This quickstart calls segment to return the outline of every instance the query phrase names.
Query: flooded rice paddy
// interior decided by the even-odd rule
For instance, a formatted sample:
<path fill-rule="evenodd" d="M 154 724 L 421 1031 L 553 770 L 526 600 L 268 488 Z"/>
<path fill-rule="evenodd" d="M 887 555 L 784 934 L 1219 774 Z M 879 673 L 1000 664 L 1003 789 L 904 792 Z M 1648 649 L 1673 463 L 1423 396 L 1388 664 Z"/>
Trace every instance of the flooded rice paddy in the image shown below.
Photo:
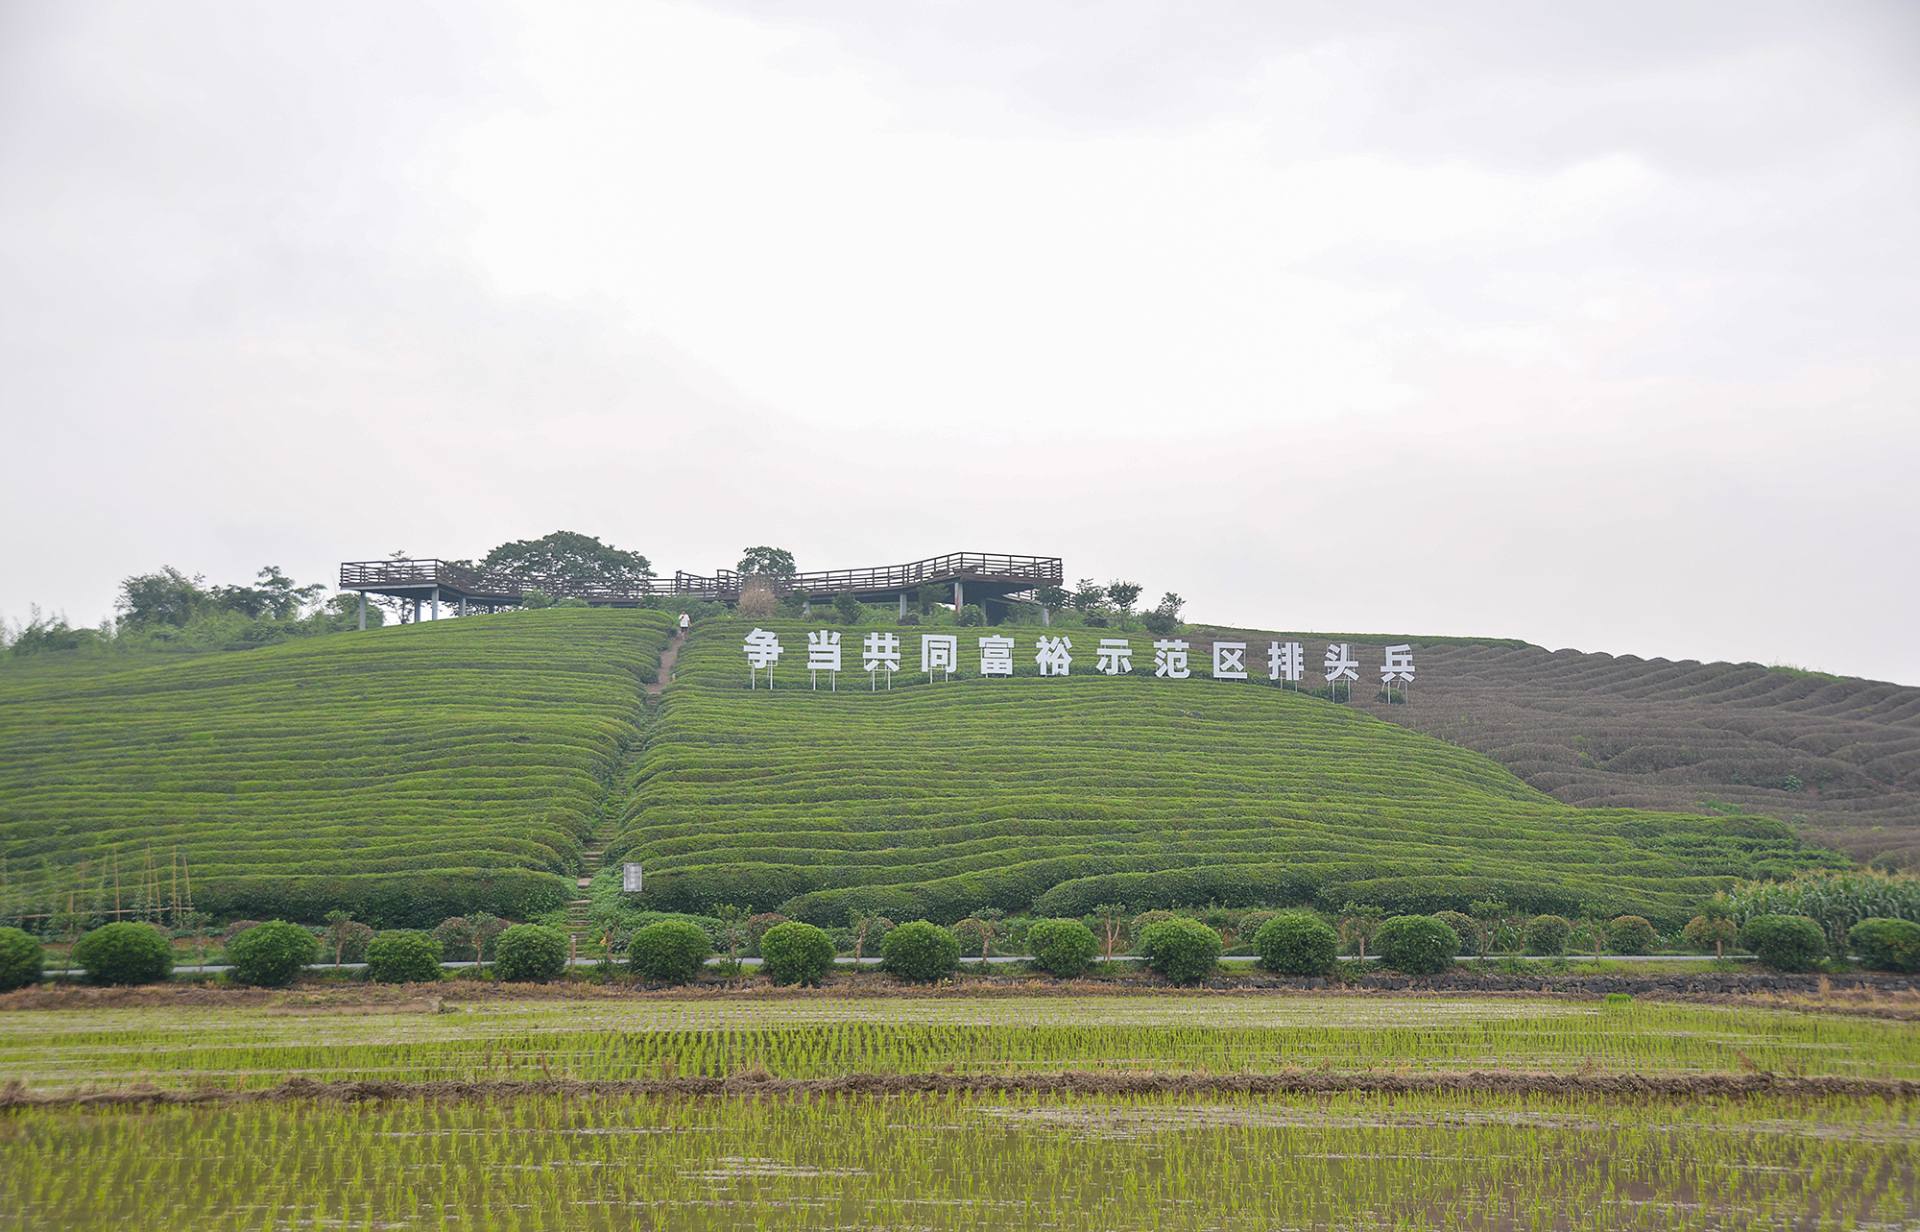
<path fill-rule="evenodd" d="M 1308 1096 L 916 1094 L 684 1098 L 538 1095 L 507 1100 L 271 1101 L 223 1106 L 13 1109 L 0 1115 L 0 1228 L 272 1230 L 285 1229 L 930 1229 L 1744 1229 L 1920 1227 L 1920 1102 L 1912 1099 L 1594 1098 L 1541 1095 L 1340 1094 Z"/>
<path fill-rule="evenodd" d="M 1769 1072 L 1866 1078 L 1920 1078 L 1920 1034 L 1905 1022 L 1727 1006 L 1423 997 L 1259 996 L 1097 996 L 1080 998 L 841 998 L 449 1002 L 436 1012 L 289 1005 L 28 1010 L 0 1014 L 0 1080 L 45 1093 L 149 1083 L 166 1089 L 270 1086 L 298 1076 L 323 1081 L 625 1080 L 764 1073 L 783 1078 L 945 1072 L 1017 1074 L 1079 1068 L 1237 1072 L 1300 1068 L 1450 1070 L 1482 1068 L 1640 1073 Z"/>

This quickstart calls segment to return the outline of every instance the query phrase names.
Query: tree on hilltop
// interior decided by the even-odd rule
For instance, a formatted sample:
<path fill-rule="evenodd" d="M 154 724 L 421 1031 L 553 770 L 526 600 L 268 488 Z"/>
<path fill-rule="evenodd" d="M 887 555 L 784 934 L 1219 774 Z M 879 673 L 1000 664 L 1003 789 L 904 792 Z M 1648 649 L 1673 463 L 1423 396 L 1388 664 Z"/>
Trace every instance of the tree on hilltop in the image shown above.
<path fill-rule="evenodd" d="M 1140 584 L 1123 580 L 1114 580 L 1105 589 L 1106 596 L 1121 616 L 1129 616 L 1143 589 Z"/>
<path fill-rule="evenodd" d="M 270 617 L 283 620 L 297 618 L 326 592 L 326 585 L 318 583 L 299 586 L 276 565 L 269 565 L 258 570 L 256 586 L 216 586 L 208 593 L 214 605 L 223 610 L 237 612 L 251 618 Z"/>
<path fill-rule="evenodd" d="M 756 546 L 744 549 L 736 570 L 742 575 L 761 576 L 783 579 L 792 577 L 798 571 L 792 553 L 784 549 L 768 546 Z"/>
<path fill-rule="evenodd" d="M 1166 592 L 1157 606 L 1143 616 L 1143 621 L 1150 632 L 1163 635 L 1175 632 L 1180 626 L 1180 613 L 1185 601 L 1182 597 L 1173 592 Z"/>
<path fill-rule="evenodd" d="M 234 613 L 250 619 L 296 620 L 327 591 L 323 584 L 298 585 L 276 565 L 268 565 L 257 571 L 257 585 L 207 585 L 203 575 L 188 575 L 168 565 L 154 572 L 123 578 L 115 607 L 120 623 L 134 630 L 167 626 L 183 628 L 196 618 L 211 613 Z"/>
<path fill-rule="evenodd" d="M 538 581 L 546 584 L 546 589 L 599 588 L 617 589 L 631 586 L 655 576 L 648 557 L 604 543 L 599 538 L 569 531 L 557 531 L 536 539 L 514 541 L 493 548 L 479 564 L 489 575 L 503 575 L 523 582 Z"/>
<path fill-rule="evenodd" d="M 121 622 L 134 627 L 161 625 L 183 626 L 207 606 L 210 597 L 202 575 L 187 576 L 172 566 L 164 566 L 157 571 L 124 578 L 114 607 Z"/>

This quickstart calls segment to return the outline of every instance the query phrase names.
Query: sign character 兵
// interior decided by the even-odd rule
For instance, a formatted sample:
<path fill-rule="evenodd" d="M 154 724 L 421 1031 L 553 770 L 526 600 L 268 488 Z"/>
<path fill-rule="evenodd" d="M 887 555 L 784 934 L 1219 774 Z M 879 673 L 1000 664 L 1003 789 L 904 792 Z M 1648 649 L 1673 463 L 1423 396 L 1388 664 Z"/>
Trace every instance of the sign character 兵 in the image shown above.
<path fill-rule="evenodd" d="M 1406 700 L 1409 686 L 1413 682 L 1415 671 L 1411 644 L 1397 644 L 1384 647 L 1381 674 L 1382 682 L 1388 693 L 1388 702 L 1392 701 L 1392 684 L 1397 679 L 1402 683 L 1402 701 Z"/>

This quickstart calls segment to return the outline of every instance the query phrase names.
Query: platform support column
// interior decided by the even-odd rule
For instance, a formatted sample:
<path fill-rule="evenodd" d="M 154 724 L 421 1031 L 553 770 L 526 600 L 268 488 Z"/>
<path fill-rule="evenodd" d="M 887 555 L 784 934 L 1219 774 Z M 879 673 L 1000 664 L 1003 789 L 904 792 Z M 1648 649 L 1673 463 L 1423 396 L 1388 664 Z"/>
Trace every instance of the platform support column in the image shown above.
<path fill-rule="evenodd" d="M 1042 605 L 1040 611 L 1043 627 L 1050 627 L 1050 609 Z"/>
<path fill-rule="evenodd" d="M 907 606 L 908 602 L 906 593 L 903 590 L 899 596 L 898 612 L 901 619 L 904 619 L 907 613 Z"/>
<path fill-rule="evenodd" d="M 361 591 L 358 595 L 357 626 L 359 631 L 364 631 L 366 627 L 367 601 L 366 592 Z"/>
<path fill-rule="evenodd" d="M 963 583 L 956 579 L 954 583 L 954 605 L 957 616 L 964 605 L 964 592 Z"/>
<path fill-rule="evenodd" d="M 468 597 L 463 594 L 458 598 L 457 612 L 460 617 L 466 617 L 469 613 Z"/>
<path fill-rule="evenodd" d="M 411 599 L 412 618 L 411 622 L 416 624 L 420 622 L 421 614 L 421 600 L 416 596 Z"/>
<path fill-rule="evenodd" d="M 437 621 L 440 617 L 441 608 L 440 597 L 440 589 L 436 586 L 433 590 L 431 596 L 431 606 L 432 620 Z"/>

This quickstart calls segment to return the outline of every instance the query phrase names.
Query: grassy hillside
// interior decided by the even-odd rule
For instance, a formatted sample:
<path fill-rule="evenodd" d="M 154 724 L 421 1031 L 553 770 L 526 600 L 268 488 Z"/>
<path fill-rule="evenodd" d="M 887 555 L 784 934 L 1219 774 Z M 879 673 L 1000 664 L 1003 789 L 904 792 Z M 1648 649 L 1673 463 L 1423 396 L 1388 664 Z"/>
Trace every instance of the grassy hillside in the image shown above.
<path fill-rule="evenodd" d="M 1790 822 L 1805 839 L 1891 867 L 1920 867 L 1920 688 L 1755 664 L 1704 663 L 1546 649 L 1522 643 L 1413 638 L 1419 671 L 1412 706 L 1381 706 L 1368 688 L 1355 690 L 1355 701 L 1369 712 L 1493 757 L 1531 785 L 1566 803 L 1771 816 Z M 1382 637 L 1356 637 L 1364 670 L 1378 667 Z M 1306 634 L 1310 670 L 1327 637 Z M 1303 635 L 1236 632 L 1222 634 L 1239 641 Z M 1212 642 L 1204 632 L 1193 638 L 1197 652 Z"/>
<path fill-rule="evenodd" d="M 635 772 L 631 802 L 614 846 L 648 865 L 648 900 L 665 909 L 704 909 L 722 901 L 837 923 L 852 909 L 953 920 L 983 906 L 1073 914 L 1112 900 L 1140 908 L 1180 903 L 1375 902 L 1390 910 L 1458 907 L 1494 895 L 1526 910 L 1636 910 L 1666 921 L 1681 919 L 1725 877 L 1782 871 L 1816 860 L 1776 821 L 1569 807 L 1528 787 L 1492 761 L 1347 708 L 1253 682 L 1117 680 L 1091 675 L 1091 646 L 1077 636 L 1075 674 L 1066 679 L 1033 679 L 1032 630 L 1018 630 L 1020 678 L 974 680 L 976 630 L 961 630 L 963 679 L 913 684 L 919 629 L 900 629 L 909 670 L 891 692 L 869 693 L 864 673 L 849 672 L 836 695 L 806 689 L 804 624 L 773 621 L 788 649 L 779 690 L 748 692 L 740 641 L 749 621 L 705 621 L 685 649 L 659 725 Z M 848 665 L 857 667 L 860 630 L 844 633 Z M 1135 657 L 1135 674 L 1151 673 L 1151 651 Z"/>
<path fill-rule="evenodd" d="M 670 622 L 663 613 L 564 609 L 339 634 L 251 651 L 152 661 L 52 660 L 0 672 L 0 844 L 11 911 L 55 905 L 111 906 L 115 853 L 124 900 L 132 902 L 149 851 L 164 870 L 176 849 L 189 863 L 194 906 L 217 913 L 314 919 L 336 905 L 385 922 L 428 922 L 478 907 L 518 915 L 562 901 L 618 759 L 634 737 L 643 681 L 652 679 Z"/>

